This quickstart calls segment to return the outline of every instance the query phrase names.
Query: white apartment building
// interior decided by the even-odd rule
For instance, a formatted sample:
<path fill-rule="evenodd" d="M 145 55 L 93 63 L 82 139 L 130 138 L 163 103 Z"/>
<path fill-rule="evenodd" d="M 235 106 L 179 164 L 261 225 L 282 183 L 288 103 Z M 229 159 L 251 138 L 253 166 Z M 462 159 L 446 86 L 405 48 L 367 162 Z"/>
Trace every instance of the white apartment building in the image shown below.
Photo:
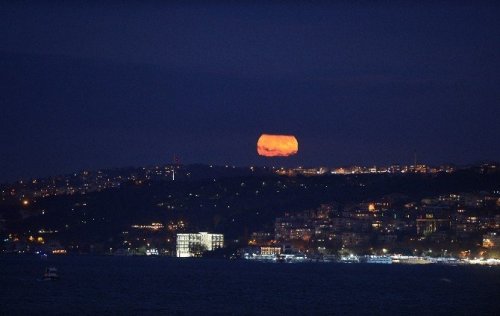
<path fill-rule="evenodd" d="M 224 240 L 223 234 L 212 234 L 205 232 L 201 232 L 197 233 L 187 233 L 177 234 L 176 251 L 176 257 L 193 257 L 199 255 L 201 251 L 211 251 L 218 248 L 222 248 Z"/>

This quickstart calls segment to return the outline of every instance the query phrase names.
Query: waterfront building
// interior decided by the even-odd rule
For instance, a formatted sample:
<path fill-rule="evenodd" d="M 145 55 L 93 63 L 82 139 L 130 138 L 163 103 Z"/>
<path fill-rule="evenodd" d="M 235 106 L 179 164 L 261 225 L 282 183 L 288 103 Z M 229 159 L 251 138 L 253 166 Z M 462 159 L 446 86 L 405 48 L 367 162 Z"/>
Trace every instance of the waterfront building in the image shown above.
<path fill-rule="evenodd" d="M 495 249 L 500 249 L 500 234 L 499 234 L 496 232 L 490 232 L 488 233 L 483 235 L 483 239 L 482 246 L 486 248 Z"/>
<path fill-rule="evenodd" d="M 263 255 L 280 255 L 282 252 L 282 248 L 280 247 L 261 247 L 260 254 Z"/>
<path fill-rule="evenodd" d="M 218 248 L 222 248 L 224 243 L 224 239 L 223 234 L 213 234 L 205 232 L 200 232 L 198 233 L 187 233 L 177 234 L 176 253 L 176 257 L 193 257 L 200 256 L 205 251 L 210 251 L 214 250 Z"/>

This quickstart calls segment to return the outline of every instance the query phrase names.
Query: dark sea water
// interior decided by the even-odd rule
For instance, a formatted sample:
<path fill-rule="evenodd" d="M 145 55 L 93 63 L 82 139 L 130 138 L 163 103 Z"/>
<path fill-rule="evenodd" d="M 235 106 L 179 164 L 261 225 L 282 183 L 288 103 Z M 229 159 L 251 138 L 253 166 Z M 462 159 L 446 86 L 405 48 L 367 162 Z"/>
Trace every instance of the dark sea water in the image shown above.
<path fill-rule="evenodd" d="M 468 266 L 462 267 L 424 265 L 420 266 L 316 263 L 302 264 L 280 264 L 233 261 L 193 259 L 181 260 L 172 258 L 67 256 L 53 257 L 43 260 L 36 256 L 0 255 L 0 315 L 31 314 L 35 315 L 70 314 L 99 314 L 134 315 L 149 314 L 182 315 L 341 315 L 349 314 L 364 315 L 382 314 L 387 315 L 401 314 L 418 315 L 500 315 L 500 268 Z M 47 266 L 54 266 L 58 268 L 61 279 L 57 281 L 37 281 Z"/>

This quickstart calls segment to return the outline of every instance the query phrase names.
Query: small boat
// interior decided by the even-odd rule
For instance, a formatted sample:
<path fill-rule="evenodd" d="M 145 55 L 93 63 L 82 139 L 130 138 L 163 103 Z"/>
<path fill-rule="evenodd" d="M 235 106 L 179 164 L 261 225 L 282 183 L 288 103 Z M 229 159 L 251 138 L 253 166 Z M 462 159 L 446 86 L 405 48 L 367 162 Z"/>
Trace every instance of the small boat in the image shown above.
<path fill-rule="evenodd" d="M 54 267 L 47 267 L 43 276 L 40 280 L 41 281 L 49 281 L 58 280 L 59 278 L 58 274 L 57 273 L 57 269 Z"/>

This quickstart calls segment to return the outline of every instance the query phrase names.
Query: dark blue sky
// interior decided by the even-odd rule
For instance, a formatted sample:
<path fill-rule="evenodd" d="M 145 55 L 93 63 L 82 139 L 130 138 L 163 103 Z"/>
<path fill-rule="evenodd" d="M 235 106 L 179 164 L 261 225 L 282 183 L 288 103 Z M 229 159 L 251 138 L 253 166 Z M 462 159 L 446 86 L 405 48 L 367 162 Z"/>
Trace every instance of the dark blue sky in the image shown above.
<path fill-rule="evenodd" d="M 132 2 L 101 5 L 98 1 L 85 4 L 45 2 L 0 4 L 0 181 L 62 173 L 84 169 L 169 163 L 176 152 L 184 163 L 324 165 L 411 163 L 415 149 L 420 160 L 433 164 L 445 162 L 465 163 L 500 159 L 500 6 L 490 2 L 441 2 L 437 4 L 293 4 L 261 3 L 204 5 L 195 3 L 185 5 Z M 289 160 L 267 160 L 256 155 L 255 143 L 262 132 L 295 134 L 299 141 L 299 155 Z"/>

